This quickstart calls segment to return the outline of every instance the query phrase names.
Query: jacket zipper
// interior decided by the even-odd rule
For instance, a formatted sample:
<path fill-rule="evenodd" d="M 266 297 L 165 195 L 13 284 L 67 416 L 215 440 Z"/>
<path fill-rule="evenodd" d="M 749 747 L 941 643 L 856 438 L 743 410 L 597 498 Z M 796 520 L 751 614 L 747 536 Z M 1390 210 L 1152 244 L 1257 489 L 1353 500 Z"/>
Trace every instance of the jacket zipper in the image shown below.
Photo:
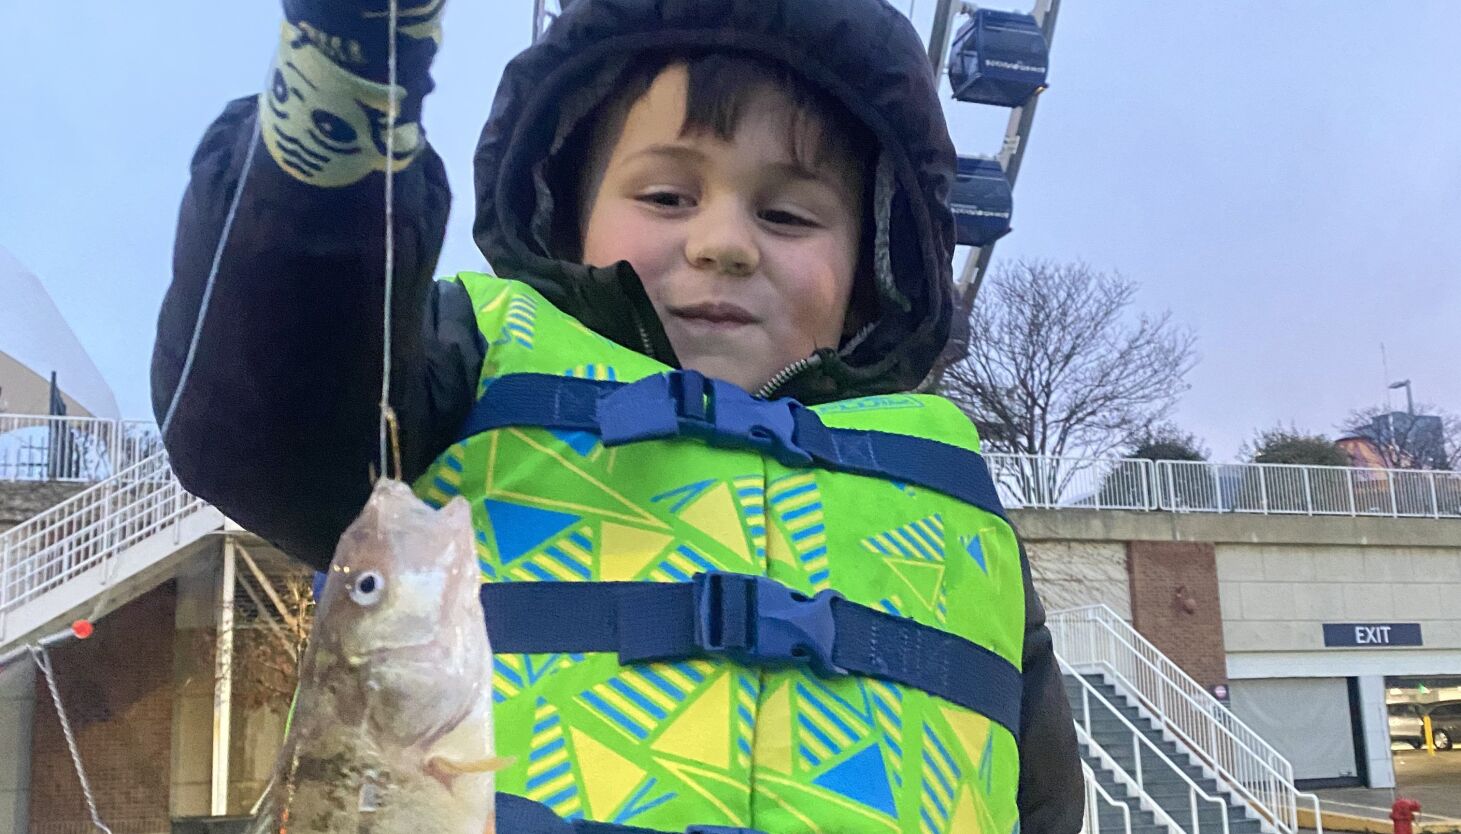
<path fill-rule="evenodd" d="M 643 322 L 638 310 L 631 304 L 628 309 L 632 321 L 640 337 L 644 355 L 651 358 L 656 358 L 654 349 L 646 327 Z"/>
<path fill-rule="evenodd" d="M 756 396 L 767 400 L 780 388 L 805 371 L 822 363 L 822 357 L 818 354 L 814 354 L 789 365 L 776 374 L 756 392 Z"/>

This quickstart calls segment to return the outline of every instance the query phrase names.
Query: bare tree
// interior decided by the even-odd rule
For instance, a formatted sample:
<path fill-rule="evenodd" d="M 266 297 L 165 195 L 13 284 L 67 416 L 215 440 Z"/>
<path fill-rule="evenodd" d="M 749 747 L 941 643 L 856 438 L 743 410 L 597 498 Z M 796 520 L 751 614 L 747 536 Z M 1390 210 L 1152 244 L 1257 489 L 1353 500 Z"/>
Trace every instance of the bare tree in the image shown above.
<path fill-rule="evenodd" d="M 1166 418 L 1187 385 L 1184 378 L 1195 362 L 1193 334 L 1171 322 L 1170 313 L 1128 315 L 1137 285 L 1119 275 L 1100 273 L 1081 263 L 1058 264 L 1044 261 L 1022 261 L 997 267 L 985 295 L 971 317 L 970 357 L 950 367 L 942 386 L 943 393 L 961 405 L 981 429 L 987 449 L 1036 455 L 1105 455 L 1133 442 L 1148 428 Z"/>
<path fill-rule="evenodd" d="M 1386 468 L 1443 470 L 1455 468 L 1461 460 L 1461 416 L 1422 402 L 1416 409 L 1416 413 L 1398 412 L 1379 405 L 1353 411 L 1340 427 L 1345 434 L 1365 440 Z"/>
<path fill-rule="evenodd" d="M 1136 314 L 1130 309 L 1138 286 L 1120 275 L 1100 272 L 1082 263 L 1020 262 L 998 266 L 970 319 L 970 356 L 948 368 L 941 382 L 942 393 L 961 405 L 979 427 L 986 450 L 1041 456 L 1107 456 L 1138 441 L 1153 426 L 1166 418 L 1187 386 L 1185 377 L 1195 363 L 1193 333 L 1173 323 L 1169 313 Z M 1047 462 L 1018 476 L 1018 488 L 1042 502 L 1058 501 L 1080 467 Z"/>

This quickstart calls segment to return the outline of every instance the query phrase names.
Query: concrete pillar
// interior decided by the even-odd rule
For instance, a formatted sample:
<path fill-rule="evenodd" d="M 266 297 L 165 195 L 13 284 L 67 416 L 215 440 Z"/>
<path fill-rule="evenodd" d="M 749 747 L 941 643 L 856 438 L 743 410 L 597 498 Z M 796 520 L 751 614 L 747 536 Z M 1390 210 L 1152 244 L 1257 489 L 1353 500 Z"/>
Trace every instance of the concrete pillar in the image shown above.
<path fill-rule="evenodd" d="M 172 726 L 170 812 L 173 817 L 207 816 L 210 812 L 214 679 L 213 653 L 214 621 L 219 582 L 219 560 L 216 553 L 199 559 L 178 575 L 175 624 L 174 679 L 174 709 Z"/>
<path fill-rule="evenodd" d="M 210 814 L 221 817 L 228 814 L 230 742 L 232 727 L 232 709 L 234 602 L 236 575 L 236 551 L 232 537 L 224 540 L 215 627 L 215 666 L 211 757 Z"/>
<path fill-rule="evenodd" d="M 1370 788 L 1393 788 L 1396 784 L 1390 741 L 1385 681 L 1383 676 L 1374 675 L 1357 677 L 1361 726 Z"/>
<path fill-rule="evenodd" d="M 27 657 L 0 671 L 0 831 L 23 832 L 29 830 L 30 767 L 32 756 L 32 730 L 35 705 L 35 666 Z"/>

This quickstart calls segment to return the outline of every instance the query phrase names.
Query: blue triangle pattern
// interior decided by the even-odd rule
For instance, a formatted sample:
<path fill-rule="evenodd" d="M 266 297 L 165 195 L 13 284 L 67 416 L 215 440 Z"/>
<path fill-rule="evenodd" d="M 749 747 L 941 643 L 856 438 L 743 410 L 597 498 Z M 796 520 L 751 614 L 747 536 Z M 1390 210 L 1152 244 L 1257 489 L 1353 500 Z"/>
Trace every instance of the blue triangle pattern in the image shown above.
<path fill-rule="evenodd" d="M 587 457 L 599 443 L 599 437 L 592 433 L 584 431 L 549 430 L 555 437 L 567 445 L 581 457 Z"/>
<path fill-rule="evenodd" d="M 630 798 L 623 809 L 615 815 L 613 822 L 619 825 L 625 825 L 634 819 L 674 798 L 677 794 L 673 792 L 668 792 L 653 798 L 649 797 L 659 781 L 651 776 L 646 783 L 640 786 Z"/>
<path fill-rule="evenodd" d="M 484 505 L 489 517 L 496 540 L 498 553 L 503 565 L 507 565 L 527 554 L 581 520 L 581 516 L 486 498 Z"/>
<path fill-rule="evenodd" d="M 653 496 L 650 501 L 657 503 L 670 499 L 676 499 L 669 508 L 672 513 L 678 513 L 689 502 L 700 495 L 715 482 L 712 478 L 693 483 Z"/>
<path fill-rule="evenodd" d="M 524 655 L 526 674 L 526 684 L 530 686 L 536 683 L 545 677 L 557 667 L 562 660 L 582 661 L 584 655 L 577 653 L 568 654 L 562 653 L 547 655 Z"/>
<path fill-rule="evenodd" d="M 813 781 L 816 785 L 846 797 L 890 816 L 897 815 L 892 791 L 883 762 L 883 758 L 876 744 L 872 744 L 826 772 Z"/>
<path fill-rule="evenodd" d="M 965 545 L 968 555 L 972 557 L 981 570 L 988 575 L 988 570 L 986 558 L 982 546 L 982 537 L 978 535 L 967 538 Z"/>
<path fill-rule="evenodd" d="M 986 741 L 978 768 L 978 774 L 983 783 L 985 795 L 992 793 L 992 776 L 993 734 L 991 732 Z"/>

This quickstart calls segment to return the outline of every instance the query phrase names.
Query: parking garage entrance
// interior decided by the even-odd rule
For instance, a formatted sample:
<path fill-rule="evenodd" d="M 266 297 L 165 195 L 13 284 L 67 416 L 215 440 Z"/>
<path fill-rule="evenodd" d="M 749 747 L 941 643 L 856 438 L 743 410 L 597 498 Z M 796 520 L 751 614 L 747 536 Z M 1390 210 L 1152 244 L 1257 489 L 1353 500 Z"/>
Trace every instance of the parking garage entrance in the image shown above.
<path fill-rule="evenodd" d="M 1449 786 L 1461 792 L 1461 676 L 1411 677 L 1386 677 L 1386 699 L 1391 746 L 1398 790 Z"/>

